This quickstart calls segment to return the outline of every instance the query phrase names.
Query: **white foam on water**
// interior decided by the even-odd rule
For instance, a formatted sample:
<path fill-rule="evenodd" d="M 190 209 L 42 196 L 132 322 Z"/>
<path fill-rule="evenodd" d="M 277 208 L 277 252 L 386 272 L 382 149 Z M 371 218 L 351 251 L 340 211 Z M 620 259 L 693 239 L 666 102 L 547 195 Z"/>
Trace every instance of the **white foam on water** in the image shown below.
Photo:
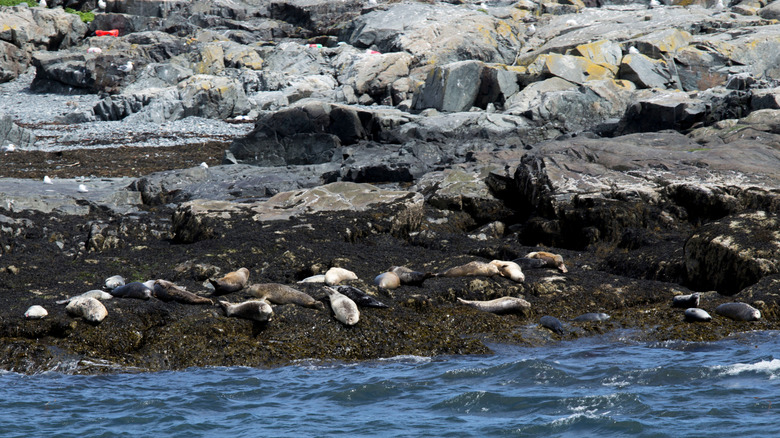
<path fill-rule="evenodd" d="M 773 359 L 769 361 L 764 360 L 753 364 L 747 364 L 739 363 L 731 365 L 714 367 L 715 370 L 721 371 L 723 375 L 739 375 L 746 372 L 755 372 L 769 374 L 770 379 L 774 379 L 780 377 L 780 359 Z"/>

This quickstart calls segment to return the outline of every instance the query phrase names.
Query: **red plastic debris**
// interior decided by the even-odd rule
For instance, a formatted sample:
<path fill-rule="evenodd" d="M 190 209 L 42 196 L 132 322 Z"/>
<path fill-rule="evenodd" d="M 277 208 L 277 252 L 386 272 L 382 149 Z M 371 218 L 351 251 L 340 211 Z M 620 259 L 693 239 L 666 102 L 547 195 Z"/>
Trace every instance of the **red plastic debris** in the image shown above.
<path fill-rule="evenodd" d="M 107 31 L 103 30 L 96 30 L 95 33 L 96 36 L 109 36 L 118 37 L 119 35 L 119 30 L 117 29 L 112 29 Z"/>

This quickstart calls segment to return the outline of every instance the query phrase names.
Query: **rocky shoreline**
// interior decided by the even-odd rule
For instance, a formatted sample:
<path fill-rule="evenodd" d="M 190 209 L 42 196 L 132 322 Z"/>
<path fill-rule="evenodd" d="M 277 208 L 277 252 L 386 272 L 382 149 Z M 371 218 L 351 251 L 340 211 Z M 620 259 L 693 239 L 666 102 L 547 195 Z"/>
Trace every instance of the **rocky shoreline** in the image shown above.
<path fill-rule="evenodd" d="M 340 2 L 289 0 L 262 2 L 135 1 L 111 3 L 88 25 L 59 8 L 9 7 L 0 9 L 0 23 L 14 30 L 0 32 L 5 57 L 0 57 L 0 146 L 15 145 L 17 150 L 2 152 L 8 168 L 0 173 L 0 298 L 0 368 L 27 373 L 54 370 L 78 373 L 179 369 L 195 366 L 277 366 L 300 360 L 364 360 L 401 355 L 489 354 L 491 342 L 537 345 L 613 331 L 637 341 L 709 341 L 749 330 L 777 330 L 780 325 L 780 143 L 777 57 L 780 37 L 772 3 L 657 5 L 566 2 Z M 295 287 L 323 303 L 326 310 L 275 304 L 270 323 L 227 317 L 219 306 L 118 298 L 103 302 L 109 314 L 99 325 L 69 316 L 58 300 L 103 287 L 106 278 L 119 274 L 129 281 L 168 280 L 211 298 L 210 280 L 242 266 L 250 271 L 249 283 L 280 283 Z M 372 279 L 395 265 L 435 274 L 472 261 L 515 260 L 535 250 L 562 254 L 569 272 L 526 267 L 522 283 L 500 276 L 429 278 L 422 285 L 380 290 Z M 359 280 L 348 281 L 390 307 L 361 309 L 359 323 L 347 327 L 334 318 L 323 285 L 297 283 L 334 266 L 355 271 Z M 531 308 L 502 316 L 463 305 L 457 299 L 488 300 L 508 296 L 526 299 Z M 672 298 L 697 291 L 712 322 L 687 322 Z M 735 321 L 714 313 L 719 304 L 736 301 L 750 304 L 762 313 L 759 321 Z M 49 315 L 36 321 L 23 318 L 30 305 L 43 305 Z M 564 323 L 560 334 L 540 325 L 540 317 L 550 315 Z M 586 311 L 610 314 L 607 321 L 572 321 Z M 245 289 L 221 298 L 236 303 L 253 297 Z M 94 36 L 95 30 L 119 28 L 119 37 Z M 132 71 L 117 70 L 131 60 Z"/>

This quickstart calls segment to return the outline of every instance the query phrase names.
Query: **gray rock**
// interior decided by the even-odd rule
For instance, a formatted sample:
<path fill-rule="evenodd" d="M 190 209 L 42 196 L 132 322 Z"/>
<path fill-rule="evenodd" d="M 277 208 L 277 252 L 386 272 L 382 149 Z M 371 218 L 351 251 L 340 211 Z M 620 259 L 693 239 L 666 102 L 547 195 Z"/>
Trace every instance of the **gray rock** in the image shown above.
<path fill-rule="evenodd" d="M 639 88 L 666 88 L 674 83 L 672 76 L 665 61 L 661 60 L 654 60 L 640 53 L 641 54 L 630 54 L 625 56 L 620 64 L 619 77 L 632 82 Z"/>
<path fill-rule="evenodd" d="M 13 44 L 0 40 L 0 83 L 7 82 L 16 78 L 24 72 L 29 64 L 29 58 L 26 53 Z"/>
<path fill-rule="evenodd" d="M 483 63 L 476 61 L 461 61 L 434 68 L 429 73 L 419 94 L 415 94 L 413 104 L 414 108 L 420 110 L 428 108 L 434 108 L 440 111 L 456 112 L 469 110 L 474 104 L 480 89 L 480 85 Z"/>
<path fill-rule="evenodd" d="M 703 122 L 711 109 L 699 98 L 691 97 L 688 93 L 677 91 L 669 91 L 646 97 L 642 97 L 628 107 L 620 123 L 619 132 L 625 134 L 629 133 L 658 131 L 667 129 L 682 130 L 688 129 L 697 123 Z"/>
<path fill-rule="evenodd" d="M 137 213 L 142 200 L 139 193 L 126 190 L 131 181 L 127 178 L 105 178 L 89 180 L 61 179 L 54 179 L 54 185 L 45 184 L 41 181 L 25 179 L 3 178 L 0 182 L 0 197 L 4 203 L 3 207 L 13 211 L 31 210 L 46 213 L 54 212 L 62 214 L 85 216 L 89 214 L 93 208 L 101 208 L 120 214 Z M 80 183 L 88 187 L 89 192 L 79 192 L 78 187 Z"/>
<path fill-rule="evenodd" d="M 0 146 L 12 144 L 19 148 L 24 149 L 31 148 L 35 143 L 36 137 L 32 130 L 18 126 L 10 116 L 0 116 Z"/>
<path fill-rule="evenodd" d="M 310 31 L 312 35 L 327 35 L 332 34 L 336 31 L 346 22 L 350 21 L 359 15 L 364 4 L 364 0 L 347 0 L 336 2 L 325 0 L 277 0 L 270 3 L 269 10 L 271 18 L 287 22 Z"/>

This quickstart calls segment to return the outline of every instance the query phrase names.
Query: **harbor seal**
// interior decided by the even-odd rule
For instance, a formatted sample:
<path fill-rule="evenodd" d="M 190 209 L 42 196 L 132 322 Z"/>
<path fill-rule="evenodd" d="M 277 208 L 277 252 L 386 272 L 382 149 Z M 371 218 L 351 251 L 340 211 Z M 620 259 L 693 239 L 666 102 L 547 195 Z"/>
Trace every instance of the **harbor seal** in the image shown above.
<path fill-rule="evenodd" d="M 353 280 L 357 280 L 358 276 L 353 272 L 343 268 L 335 267 L 331 267 L 325 274 L 325 284 L 329 286 L 337 285 L 343 281 Z"/>
<path fill-rule="evenodd" d="M 323 287 L 330 298 L 329 299 L 335 318 L 343 324 L 350 326 L 355 325 L 359 320 L 360 314 L 356 303 L 330 286 Z"/>
<path fill-rule="evenodd" d="M 585 313 L 573 319 L 573 321 L 580 322 L 597 322 L 604 321 L 610 319 L 610 315 L 604 313 L 600 313 L 593 312 L 589 313 Z"/>
<path fill-rule="evenodd" d="M 544 327 L 562 336 L 564 333 L 563 327 L 560 321 L 556 318 L 552 316 L 547 315 L 542 317 L 541 316 L 539 323 Z"/>
<path fill-rule="evenodd" d="M 214 295 L 221 295 L 238 291 L 244 288 L 247 284 L 249 276 L 249 270 L 243 267 L 235 271 L 231 272 L 219 279 L 209 279 L 209 281 L 214 288 Z"/>
<path fill-rule="evenodd" d="M 297 282 L 298 284 L 311 283 L 325 283 L 325 274 L 317 274 L 319 275 L 314 275 L 303 279 Z"/>
<path fill-rule="evenodd" d="M 461 303 L 477 309 L 483 311 L 499 314 L 518 312 L 530 309 L 531 305 L 529 302 L 521 298 L 511 297 L 503 297 L 501 298 L 484 301 L 457 299 Z"/>
<path fill-rule="evenodd" d="M 219 303 L 225 312 L 227 317 L 236 317 L 261 322 L 268 322 L 272 319 L 273 309 L 267 301 L 263 300 L 251 300 L 235 304 L 220 300 Z"/>
<path fill-rule="evenodd" d="M 498 268 L 499 274 L 500 275 L 506 278 L 508 278 L 516 282 L 522 282 L 525 280 L 525 276 L 522 271 L 521 267 L 517 263 L 510 261 L 494 260 L 489 263 Z"/>
<path fill-rule="evenodd" d="M 106 289 L 111 290 L 112 290 L 117 287 L 125 285 L 125 279 L 120 275 L 114 275 L 114 276 L 107 278 L 104 283 Z"/>
<path fill-rule="evenodd" d="M 499 270 L 496 265 L 479 261 L 474 261 L 458 266 L 449 269 L 436 275 L 439 277 L 453 277 L 476 276 L 490 276 L 499 275 Z"/>
<path fill-rule="evenodd" d="M 387 272 L 380 274 L 374 278 L 374 282 L 378 287 L 383 289 L 392 290 L 397 288 L 401 286 L 401 281 L 397 274 L 393 272 Z"/>
<path fill-rule="evenodd" d="M 72 300 L 79 297 L 91 297 L 102 301 L 105 300 L 111 299 L 114 297 L 109 293 L 102 290 L 96 289 L 95 290 L 91 290 L 83 293 L 79 295 L 62 300 L 56 301 L 56 304 L 67 304 Z"/>
<path fill-rule="evenodd" d="M 722 316 L 738 321 L 758 321 L 761 317 L 760 311 L 746 303 L 733 302 L 731 303 L 725 303 L 720 305 L 715 309 L 715 313 Z"/>
<path fill-rule="evenodd" d="M 108 313 L 104 305 L 97 299 L 90 297 L 77 297 L 69 302 L 66 308 L 66 312 L 70 315 L 76 317 L 80 317 L 91 323 L 99 323 L 107 317 Z"/>
<path fill-rule="evenodd" d="M 525 258 L 536 259 L 542 260 L 546 263 L 542 266 L 545 267 L 556 268 L 563 273 L 567 273 L 568 271 L 563 261 L 563 257 L 561 255 L 555 254 L 549 252 L 541 251 L 536 252 L 532 252 L 526 255 Z"/>
<path fill-rule="evenodd" d="M 159 279 L 154 282 L 152 290 L 155 297 L 165 302 L 175 301 L 184 304 L 213 304 L 212 300 L 188 291 L 172 282 L 165 280 Z"/>
<path fill-rule="evenodd" d="M 692 293 L 694 294 L 682 295 L 673 296 L 672 307 L 681 308 L 695 308 L 699 306 L 700 300 L 700 293 Z"/>
<path fill-rule="evenodd" d="M 433 274 L 429 272 L 423 272 L 415 271 L 409 268 L 402 266 L 392 266 L 389 271 L 395 273 L 398 277 L 401 284 L 408 285 L 421 286 L 425 280 L 433 276 Z"/>
<path fill-rule="evenodd" d="M 24 314 L 25 319 L 42 319 L 48 315 L 47 310 L 43 307 L 39 305 L 33 305 L 28 308 Z"/>
<path fill-rule="evenodd" d="M 712 320 L 712 317 L 707 312 L 702 309 L 698 308 L 687 308 L 684 313 L 684 320 L 690 322 L 708 322 Z"/>
<path fill-rule="evenodd" d="M 347 285 L 339 285 L 334 287 L 338 292 L 346 296 L 355 302 L 360 307 L 388 308 L 389 307 L 359 288 Z"/>
<path fill-rule="evenodd" d="M 315 308 L 319 310 L 324 310 L 325 308 L 323 303 L 315 299 L 306 293 L 285 285 L 276 283 L 264 283 L 260 284 L 253 284 L 249 286 L 248 291 L 251 295 L 268 301 L 271 303 L 279 305 L 290 304 L 294 304 L 310 308 Z"/>
<path fill-rule="evenodd" d="M 131 282 L 113 289 L 110 293 L 114 297 L 139 299 L 148 300 L 152 297 L 152 289 L 147 284 L 139 282 Z"/>

